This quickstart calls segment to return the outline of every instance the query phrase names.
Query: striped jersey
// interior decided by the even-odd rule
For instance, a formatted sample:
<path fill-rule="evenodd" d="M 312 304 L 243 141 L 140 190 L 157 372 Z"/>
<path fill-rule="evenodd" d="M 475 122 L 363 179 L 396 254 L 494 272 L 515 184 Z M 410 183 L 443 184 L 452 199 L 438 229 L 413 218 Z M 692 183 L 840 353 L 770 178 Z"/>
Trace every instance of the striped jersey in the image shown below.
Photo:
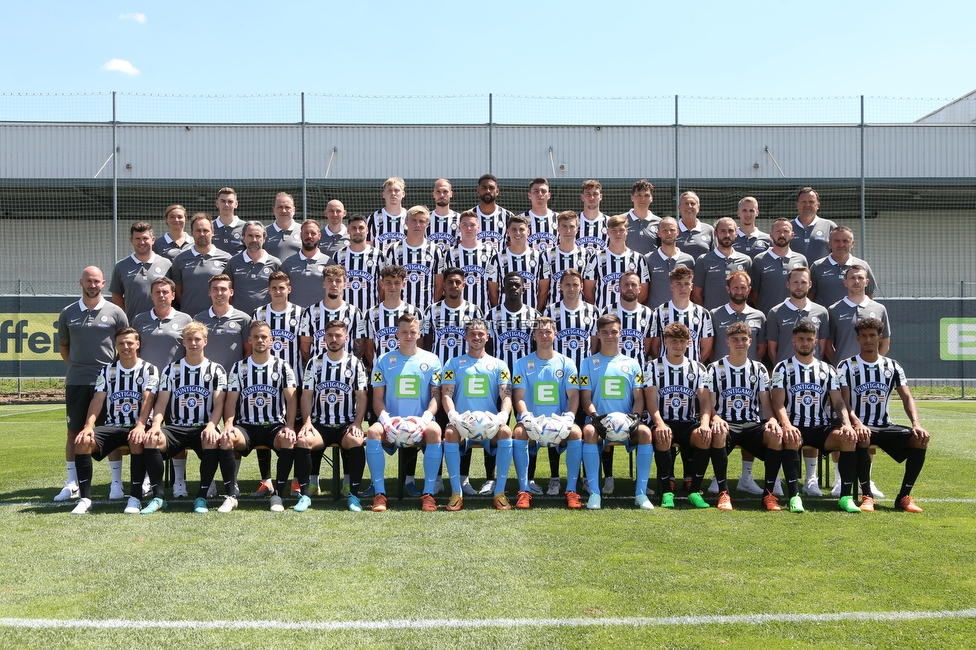
<path fill-rule="evenodd" d="M 532 351 L 532 332 L 536 322 L 541 315 L 538 311 L 525 303 L 518 312 L 511 312 L 505 308 L 503 303 L 488 312 L 488 321 L 493 349 L 493 356 L 502 359 L 509 368 L 514 368 L 516 361 Z"/>
<path fill-rule="evenodd" d="M 587 250 L 590 254 L 606 249 L 608 245 L 608 241 L 606 229 L 606 221 L 607 217 L 601 212 L 597 218 L 593 220 L 587 219 L 582 212 L 579 215 L 579 228 L 576 241 L 576 245 Z"/>
<path fill-rule="evenodd" d="M 159 385 L 159 373 L 156 367 L 139 358 L 131 369 L 124 368 L 120 360 L 103 367 L 95 381 L 95 392 L 105 393 L 105 426 L 132 428 L 137 423 L 142 405 L 144 392 L 156 393 Z"/>
<path fill-rule="evenodd" d="M 357 252 L 347 248 L 335 253 L 329 264 L 337 264 L 346 269 L 347 279 L 343 297 L 344 301 L 355 306 L 364 313 L 378 303 L 379 275 L 380 270 L 386 265 L 386 258 L 378 247 L 367 246 L 363 252 Z"/>
<path fill-rule="evenodd" d="M 386 353 L 398 349 L 399 343 L 396 337 L 398 319 L 404 313 L 412 313 L 422 320 L 423 316 L 414 306 L 402 301 L 396 308 L 389 309 L 382 303 L 365 313 L 365 338 L 373 340 L 375 359 Z"/>
<path fill-rule="evenodd" d="M 654 310 L 654 321 L 652 332 L 652 338 L 663 338 L 663 331 L 666 326 L 674 322 L 680 322 L 690 329 L 691 337 L 691 345 L 687 348 L 686 356 L 696 361 L 701 361 L 701 341 L 714 336 L 710 312 L 703 307 L 694 303 L 689 303 L 688 308 L 684 311 L 679 310 L 671 300 Z M 662 355 L 667 351 L 663 348 Z"/>
<path fill-rule="evenodd" d="M 487 243 L 493 247 L 496 252 L 500 251 L 505 246 L 507 225 L 508 219 L 513 213 L 506 209 L 496 205 L 494 213 L 486 214 L 481 211 L 480 204 L 471 209 L 478 215 L 480 229 L 477 236 L 479 240 Z"/>
<path fill-rule="evenodd" d="M 296 375 L 296 379 L 300 384 L 303 367 L 299 342 L 300 328 L 303 310 L 300 306 L 288 302 L 284 311 L 276 313 L 269 304 L 256 308 L 251 321 L 262 321 L 268 323 L 271 329 L 271 354 L 287 362 L 292 368 Z"/>
<path fill-rule="evenodd" d="M 228 375 L 227 392 L 239 394 L 237 403 L 236 422 L 240 424 L 266 425 L 271 424 L 285 424 L 286 402 L 285 390 L 297 388 L 295 375 L 290 366 L 280 359 L 272 357 L 263 365 L 254 362 L 252 356 L 234 364 Z"/>
<path fill-rule="evenodd" d="M 559 284 L 561 278 L 567 269 L 576 269 L 581 275 L 584 273 L 589 255 L 587 249 L 576 245 L 571 252 L 562 251 L 558 246 L 544 253 L 542 259 L 542 266 L 545 270 L 543 277 L 550 277 L 549 293 L 547 304 L 557 303 L 563 298 Z"/>
<path fill-rule="evenodd" d="M 759 361 L 749 360 L 742 366 L 733 366 L 727 356 L 709 365 L 704 377 L 703 387 L 715 396 L 715 413 L 727 422 L 731 423 L 760 422 L 761 394 L 768 391 L 769 377 L 764 366 Z"/>
<path fill-rule="evenodd" d="M 421 312 L 425 311 L 433 302 L 433 295 L 435 276 L 441 273 L 443 266 L 443 254 L 436 244 L 426 240 L 418 247 L 408 246 L 405 240 L 394 244 L 386 251 L 387 264 L 395 264 L 405 267 L 407 274 L 403 291 L 403 299 L 408 303 L 414 306 Z"/>
<path fill-rule="evenodd" d="M 445 301 L 440 301 L 429 307 L 424 316 L 421 326 L 421 334 L 425 336 L 432 336 L 431 348 L 429 351 L 437 355 L 441 362 L 442 366 L 446 366 L 447 362 L 465 352 L 465 325 L 472 319 L 484 317 L 482 310 L 472 303 L 463 300 L 457 308 L 450 308 Z"/>
<path fill-rule="evenodd" d="M 366 324 L 365 317 L 359 309 L 348 303 L 343 302 L 337 310 L 330 310 L 325 305 L 323 300 L 310 306 L 302 313 L 299 328 L 299 337 L 311 337 L 310 356 L 312 357 L 327 352 L 327 344 L 325 339 L 326 327 L 332 320 L 339 320 L 346 323 L 348 336 L 346 347 L 346 354 L 353 354 L 354 344 L 357 339 L 366 338 Z"/>
<path fill-rule="evenodd" d="M 334 361 L 324 354 L 311 358 L 304 370 L 303 388 L 307 391 L 314 391 L 312 403 L 311 419 L 313 423 L 330 426 L 347 425 L 355 421 L 356 411 L 356 391 L 366 391 L 368 386 L 365 367 L 361 360 L 348 353 L 344 353 L 341 359 Z"/>
<path fill-rule="evenodd" d="M 537 215 L 530 210 L 520 214 L 527 219 L 529 224 L 527 242 L 528 246 L 542 253 L 544 253 L 556 247 L 558 243 L 558 237 L 556 219 L 556 214 L 551 210 L 547 210 L 546 215 Z"/>
<path fill-rule="evenodd" d="M 793 425 L 799 427 L 818 427 L 831 425 L 831 412 L 830 391 L 839 390 L 840 386 L 835 369 L 825 362 L 816 360 L 810 365 L 805 365 L 794 356 L 777 364 L 773 367 L 771 389 L 785 389 L 785 407 Z"/>
<path fill-rule="evenodd" d="M 626 271 L 634 271 L 638 274 L 640 283 L 645 284 L 649 282 L 650 278 L 644 256 L 638 252 L 628 249 L 621 255 L 613 254 L 609 248 L 590 257 L 583 275 L 585 280 L 597 282 L 594 291 L 595 305 L 602 311 L 616 306 L 619 302 L 619 278 Z"/>
<path fill-rule="evenodd" d="M 620 352 L 636 360 L 643 368 L 646 364 L 645 345 L 645 340 L 653 337 L 654 311 L 644 305 L 638 303 L 636 311 L 629 311 L 620 304 L 614 308 L 608 310 L 603 313 L 617 315 L 621 321 Z"/>
<path fill-rule="evenodd" d="M 223 368 L 218 364 L 205 358 L 201 364 L 194 366 L 181 359 L 170 364 L 164 369 L 160 384 L 160 390 L 170 393 L 164 420 L 170 426 L 205 426 L 213 414 L 215 395 L 227 391 L 227 375 Z"/>
<path fill-rule="evenodd" d="M 706 370 L 703 365 L 684 357 L 680 365 L 672 365 L 665 356 L 649 362 L 644 373 L 645 387 L 653 387 L 657 389 L 659 411 L 664 421 L 685 422 L 697 422 L 699 418 L 698 390 L 702 387 Z"/>
<path fill-rule="evenodd" d="M 479 241 L 473 249 L 465 248 L 460 244 L 448 251 L 442 272 L 445 268 L 453 267 L 460 268 L 464 273 L 464 286 L 462 294 L 463 299 L 474 304 L 485 313 L 491 308 L 487 287 L 487 283 L 491 270 L 495 267 L 497 254 L 491 244 Z"/>
<path fill-rule="evenodd" d="M 572 360 L 578 369 L 581 365 L 583 359 L 591 354 L 591 338 L 596 335 L 596 323 L 600 315 L 598 311 L 594 306 L 582 301 L 577 309 L 572 310 L 561 301 L 548 306 L 544 314 L 555 321 L 557 335 L 554 342 L 554 350 Z"/>
<path fill-rule="evenodd" d="M 430 221 L 426 234 L 427 240 L 437 245 L 444 255 L 456 245 L 459 240 L 458 228 L 459 220 L 459 213 L 451 210 L 448 215 L 440 215 L 435 211 L 430 214 Z"/>
<path fill-rule="evenodd" d="M 873 363 L 866 362 L 858 355 L 841 361 L 837 368 L 837 374 L 840 385 L 850 388 L 850 407 L 855 415 L 867 427 L 892 427 L 889 411 L 889 401 L 893 391 L 902 386 L 907 386 L 907 380 L 904 371 L 898 362 L 882 355 Z"/>
<path fill-rule="evenodd" d="M 507 247 L 497 255 L 496 262 L 489 276 L 489 281 L 502 285 L 506 275 L 511 272 L 517 272 L 524 280 L 525 290 L 522 296 L 522 301 L 526 304 L 534 306 L 538 304 L 538 281 L 545 276 L 546 270 L 542 265 L 542 254 L 538 251 L 528 247 L 523 254 L 515 254 Z"/>
<path fill-rule="evenodd" d="M 384 254 L 392 244 L 405 239 L 405 224 L 406 210 L 401 208 L 401 213 L 396 216 L 390 215 L 384 207 L 376 211 L 367 218 L 368 239 L 377 248 L 379 248 Z"/>

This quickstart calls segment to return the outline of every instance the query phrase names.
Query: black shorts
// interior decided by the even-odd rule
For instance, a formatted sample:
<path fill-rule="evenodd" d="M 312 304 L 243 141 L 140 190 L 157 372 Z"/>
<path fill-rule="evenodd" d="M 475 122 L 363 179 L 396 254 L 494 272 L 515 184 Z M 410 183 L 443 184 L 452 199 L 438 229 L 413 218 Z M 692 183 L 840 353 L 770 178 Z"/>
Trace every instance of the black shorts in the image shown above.
<path fill-rule="evenodd" d="M 692 448 L 691 437 L 694 430 L 699 426 L 699 422 L 677 421 L 667 421 L 666 419 L 665 424 L 671 429 L 673 445 L 678 445 L 684 451 Z"/>
<path fill-rule="evenodd" d="M 756 422 L 746 422 L 742 423 L 728 423 L 729 430 L 726 443 L 726 451 L 731 452 L 737 445 L 757 458 L 764 459 L 765 455 L 766 447 L 763 441 L 765 428 L 763 424 Z"/>
<path fill-rule="evenodd" d="M 899 464 L 907 459 L 907 450 L 914 434 L 911 428 L 899 425 L 894 425 L 887 427 L 869 427 L 871 434 L 870 444 L 880 448 Z"/>
<path fill-rule="evenodd" d="M 252 450 L 257 447 L 266 447 L 270 449 L 274 449 L 274 441 L 277 435 L 284 427 L 284 425 L 275 423 L 270 425 L 252 424 L 235 424 L 235 426 L 241 433 L 244 438 L 246 446 L 245 450 L 240 453 L 244 456 L 249 455 Z"/>
<path fill-rule="evenodd" d="M 825 451 L 826 440 L 834 429 L 835 427 L 829 426 L 807 427 L 798 427 L 801 433 L 803 446 L 812 447 L 816 448 L 821 451 Z"/>
<path fill-rule="evenodd" d="M 128 435 L 132 428 L 121 427 L 99 426 L 94 429 L 94 437 L 96 448 L 91 455 L 93 460 L 100 461 L 117 449 L 128 446 Z"/>
<path fill-rule="evenodd" d="M 206 426 L 182 426 L 168 425 L 161 429 L 167 440 L 167 450 L 164 455 L 164 459 L 169 459 L 174 457 L 186 449 L 192 449 L 199 456 L 202 451 L 202 445 L 201 434 Z"/>
<path fill-rule="evenodd" d="M 65 390 L 65 400 L 67 420 L 67 429 L 71 431 L 81 431 L 85 425 L 90 404 L 95 394 L 95 386 L 91 385 L 66 385 Z M 104 412 L 96 419 L 96 426 L 104 420 Z"/>
<path fill-rule="evenodd" d="M 338 445 L 341 447 L 342 440 L 346 434 L 349 425 L 339 425 L 337 426 L 313 423 L 313 426 L 322 438 L 326 447 L 333 445 Z"/>

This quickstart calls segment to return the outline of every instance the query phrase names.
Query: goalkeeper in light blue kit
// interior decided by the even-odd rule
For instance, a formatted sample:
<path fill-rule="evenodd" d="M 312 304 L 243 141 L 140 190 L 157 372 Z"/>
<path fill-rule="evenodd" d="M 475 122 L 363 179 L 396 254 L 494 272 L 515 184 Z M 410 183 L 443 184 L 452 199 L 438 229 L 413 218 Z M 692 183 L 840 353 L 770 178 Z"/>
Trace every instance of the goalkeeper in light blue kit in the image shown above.
<path fill-rule="evenodd" d="M 651 430 L 640 422 L 644 409 L 643 381 L 642 370 L 637 362 L 619 351 L 621 323 L 616 314 L 606 314 L 597 320 L 597 335 L 600 345 L 599 352 L 583 360 L 579 378 L 583 409 L 589 419 L 583 430 L 583 462 L 590 488 L 587 510 L 601 509 L 601 499 L 598 481 L 600 457 L 605 441 L 625 443 L 629 453 L 636 445 L 637 453 L 636 487 L 635 502 L 641 509 L 652 510 L 653 506 L 646 494 L 653 454 Z"/>
<path fill-rule="evenodd" d="M 537 348 L 536 352 L 517 360 L 514 367 L 513 396 L 518 422 L 514 430 L 513 457 L 519 484 L 519 491 L 516 508 L 529 509 L 531 500 L 528 471 L 531 440 L 534 446 L 532 453 L 536 453 L 540 447 L 554 446 L 561 452 L 566 450 L 567 484 L 565 494 L 568 508 L 581 509 L 580 497 L 576 489 L 582 455 L 582 432 L 574 422 L 579 403 L 579 382 L 576 365 L 571 359 L 553 350 L 557 331 L 555 321 L 548 317 L 541 317 L 536 320 L 532 336 Z"/>
<path fill-rule="evenodd" d="M 393 455 L 396 451 L 395 443 L 423 446 L 425 482 L 421 502 L 422 511 L 436 511 L 436 504 L 432 494 L 442 458 L 441 429 L 434 419 L 441 397 L 441 364 L 437 356 L 418 347 L 420 332 L 420 319 L 413 314 L 405 313 L 398 318 L 396 337 L 400 347 L 381 356 L 372 370 L 373 406 L 379 420 L 368 428 L 366 444 L 366 458 L 375 492 L 371 511 L 382 512 L 388 508 L 384 481 L 385 467 L 384 452 Z"/>
<path fill-rule="evenodd" d="M 452 495 L 446 507 L 447 511 L 459 511 L 462 506 L 460 467 L 461 455 L 475 445 L 482 444 L 485 454 L 496 455 L 497 479 L 494 488 L 494 507 L 500 510 L 512 509 L 505 493 L 506 482 L 512 458 L 512 432 L 508 425 L 512 408 L 511 389 L 511 378 L 508 366 L 501 360 L 486 354 L 484 350 L 489 338 L 488 325 L 483 319 L 473 318 L 464 325 L 464 337 L 467 344 L 467 353 L 449 360 L 442 375 L 442 407 L 447 411 L 449 423 L 445 430 L 444 453 L 452 490 Z M 460 442 L 464 438 L 463 450 Z"/>

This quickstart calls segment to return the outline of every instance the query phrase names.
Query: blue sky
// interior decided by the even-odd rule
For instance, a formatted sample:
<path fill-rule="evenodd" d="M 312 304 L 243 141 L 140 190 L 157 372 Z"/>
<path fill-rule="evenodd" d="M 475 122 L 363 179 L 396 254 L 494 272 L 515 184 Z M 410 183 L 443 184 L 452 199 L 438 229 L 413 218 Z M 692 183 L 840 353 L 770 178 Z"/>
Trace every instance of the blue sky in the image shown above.
<path fill-rule="evenodd" d="M 976 89 L 976 75 L 969 73 L 976 58 L 976 42 L 971 33 L 976 8 L 969 2 L 789 2 L 510 2 L 277 2 L 65 2 L 5 0 L 0 6 L 4 35 L 0 42 L 0 93 L 68 93 L 113 91 L 176 95 L 309 93 L 388 96 L 513 95 L 552 97 L 846 97 L 955 98 Z M 167 112 L 166 101 L 156 111 Z"/>

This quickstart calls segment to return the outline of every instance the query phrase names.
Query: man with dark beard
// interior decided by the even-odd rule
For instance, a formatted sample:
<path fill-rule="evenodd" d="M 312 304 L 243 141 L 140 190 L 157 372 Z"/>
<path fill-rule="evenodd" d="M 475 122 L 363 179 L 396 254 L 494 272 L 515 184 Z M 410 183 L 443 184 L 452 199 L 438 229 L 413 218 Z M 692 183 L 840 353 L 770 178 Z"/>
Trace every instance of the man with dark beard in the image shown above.
<path fill-rule="evenodd" d="M 770 235 L 773 243 L 772 247 L 754 258 L 751 274 L 752 280 L 752 290 L 750 301 L 762 312 L 768 315 L 770 309 L 779 304 L 790 295 L 785 281 L 789 272 L 793 269 L 807 266 L 807 258 L 791 249 L 790 245 L 793 238 L 793 224 L 787 219 L 777 219 L 772 225 Z"/>
<path fill-rule="evenodd" d="M 725 302 L 727 297 L 726 280 L 730 273 L 737 271 L 751 271 L 752 261 L 746 254 L 734 250 L 733 246 L 736 234 L 736 223 L 730 218 L 723 218 L 716 221 L 714 233 L 717 246 L 696 261 L 694 272 L 692 300 L 710 310 L 717 308 Z"/>
<path fill-rule="evenodd" d="M 329 257 L 320 249 L 321 233 L 319 222 L 311 219 L 303 221 L 301 229 L 302 249 L 297 253 L 282 261 L 281 270 L 288 274 L 291 286 L 290 302 L 305 308 L 317 302 L 321 298 L 322 286 L 322 271 L 328 263 Z"/>
<path fill-rule="evenodd" d="M 478 216 L 480 224 L 480 230 L 478 234 L 479 241 L 484 241 L 492 245 L 497 253 L 505 247 L 505 236 L 508 220 L 513 214 L 495 203 L 500 192 L 497 178 L 491 174 L 485 174 L 479 178 L 477 193 L 479 198 L 479 204 L 473 209 Z"/>

